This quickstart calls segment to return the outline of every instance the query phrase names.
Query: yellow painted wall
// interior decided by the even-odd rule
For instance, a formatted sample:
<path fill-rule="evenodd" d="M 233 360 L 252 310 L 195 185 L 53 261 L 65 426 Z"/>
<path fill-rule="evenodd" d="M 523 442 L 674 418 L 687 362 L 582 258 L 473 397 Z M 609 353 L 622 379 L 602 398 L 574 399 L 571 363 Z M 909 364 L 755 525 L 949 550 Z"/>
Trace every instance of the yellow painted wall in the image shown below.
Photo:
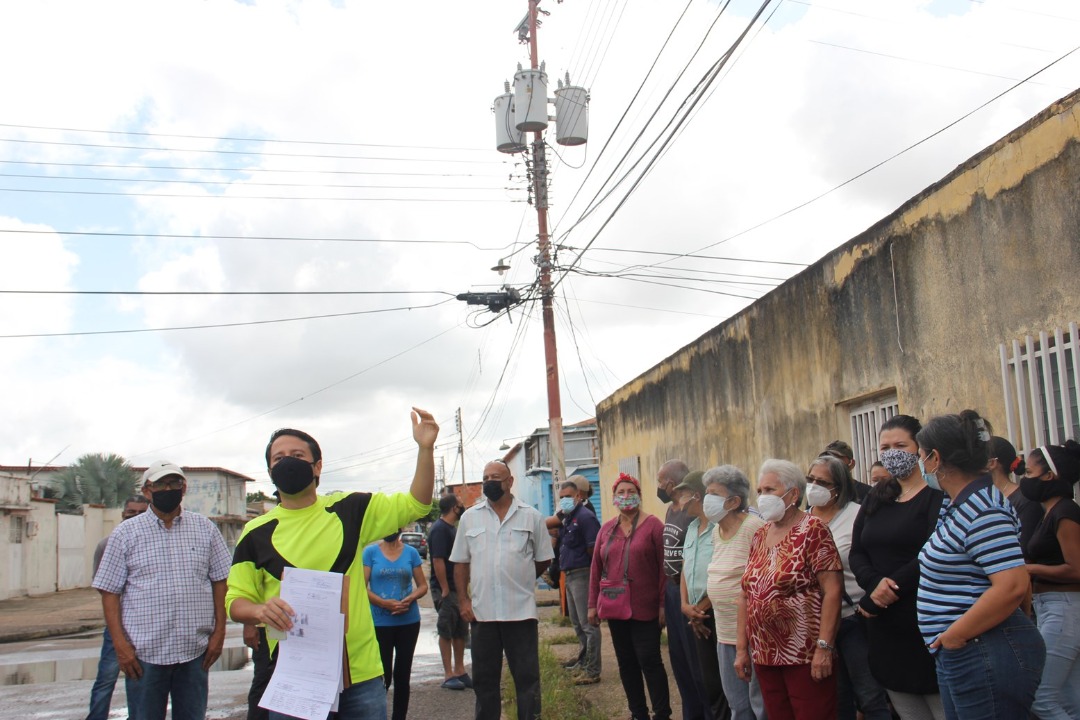
<path fill-rule="evenodd" d="M 894 389 L 902 412 L 924 418 L 973 406 L 994 422 L 997 434 L 1006 435 L 998 345 L 1080 319 L 1080 91 L 1050 107 L 931 186 L 888 217 L 603 400 L 597 412 L 601 449 L 601 502 L 607 506 L 620 459 L 639 455 L 646 511 L 663 516 L 663 508 L 655 498 L 655 472 L 665 460 L 676 457 L 701 470 L 724 461 L 737 464 L 755 481 L 757 468 L 766 457 L 784 457 L 804 466 L 832 439 L 850 440 L 849 403 Z"/>

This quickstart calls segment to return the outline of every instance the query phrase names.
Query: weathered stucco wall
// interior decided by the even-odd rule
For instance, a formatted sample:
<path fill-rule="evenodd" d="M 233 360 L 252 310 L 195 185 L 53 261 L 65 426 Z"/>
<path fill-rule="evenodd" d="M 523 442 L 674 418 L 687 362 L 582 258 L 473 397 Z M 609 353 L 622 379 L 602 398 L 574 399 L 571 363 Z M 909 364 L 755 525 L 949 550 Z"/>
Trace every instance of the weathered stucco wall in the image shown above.
<path fill-rule="evenodd" d="M 880 222 L 600 402 L 597 415 L 601 446 L 602 502 L 607 503 L 620 459 L 639 455 L 648 512 L 661 511 L 654 495 L 655 471 L 664 460 L 679 456 L 698 469 L 727 461 L 741 466 L 753 481 L 758 464 L 767 457 L 784 457 L 805 465 L 833 438 L 850 439 L 849 406 L 858 400 L 895 389 L 902 412 L 922 417 L 974 407 L 1005 431 L 998 344 L 1080 320 L 1080 95 L 1079 91 L 1058 102 L 963 165 Z"/>

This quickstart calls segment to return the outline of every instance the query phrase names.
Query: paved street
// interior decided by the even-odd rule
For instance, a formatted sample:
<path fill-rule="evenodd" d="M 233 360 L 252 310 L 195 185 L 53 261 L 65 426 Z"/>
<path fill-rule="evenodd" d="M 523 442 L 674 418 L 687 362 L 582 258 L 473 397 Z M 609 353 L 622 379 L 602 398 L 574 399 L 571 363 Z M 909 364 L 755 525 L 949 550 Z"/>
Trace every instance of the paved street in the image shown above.
<path fill-rule="evenodd" d="M 0 718 L 24 720 L 81 720 L 85 717 L 91 688 L 96 674 L 101 642 L 100 630 L 69 635 L 0 644 Z M 435 621 L 433 609 L 422 607 L 422 630 L 414 661 L 411 710 L 443 711 L 445 717 L 465 717 L 472 705 L 472 693 L 444 691 L 438 688 L 442 673 L 437 644 L 433 632 Z M 246 696 L 252 675 L 247 648 L 243 647 L 240 626 L 231 624 L 228 630 L 225 651 L 211 674 L 208 719 L 213 720 L 240 720 L 246 716 Z M 111 720 L 127 718 L 122 678 L 113 696 Z"/>

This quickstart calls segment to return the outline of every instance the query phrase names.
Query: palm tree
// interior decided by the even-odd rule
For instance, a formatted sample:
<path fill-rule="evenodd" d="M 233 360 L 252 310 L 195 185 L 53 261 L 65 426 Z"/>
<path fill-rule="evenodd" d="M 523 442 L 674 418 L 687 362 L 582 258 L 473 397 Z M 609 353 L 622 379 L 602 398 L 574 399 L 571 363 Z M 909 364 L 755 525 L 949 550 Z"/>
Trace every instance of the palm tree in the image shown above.
<path fill-rule="evenodd" d="M 127 461 L 119 455 L 98 453 L 83 455 L 74 463 L 55 475 L 51 482 L 53 494 L 58 500 L 58 512 L 79 514 L 83 504 L 101 504 L 107 507 L 121 507 L 127 498 L 136 492 L 138 479 L 135 472 Z"/>

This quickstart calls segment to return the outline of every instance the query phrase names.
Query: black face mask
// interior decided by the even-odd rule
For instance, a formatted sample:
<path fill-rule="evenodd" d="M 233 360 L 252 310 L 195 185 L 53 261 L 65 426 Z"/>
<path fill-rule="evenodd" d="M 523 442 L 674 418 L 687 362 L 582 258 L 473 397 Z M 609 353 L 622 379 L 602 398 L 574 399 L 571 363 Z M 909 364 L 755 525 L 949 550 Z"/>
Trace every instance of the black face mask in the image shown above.
<path fill-rule="evenodd" d="M 658 488 L 656 494 L 661 503 L 666 504 L 670 503 L 672 500 L 671 496 L 662 488 Z"/>
<path fill-rule="evenodd" d="M 159 511 L 164 514 L 168 514 L 174 511 L 181 504 L 183 493 L 182 489 L 177 488 L 168 490 L 152 491 L 152 505 Z"/>
<path fill-rule="evenodd" d="M 459 520 L 465 511 L 464 507 L 458 507 L 454 509 L 454 513 L 455 515 Z"/>
<path fill-rule="evenodd" d="M 271 469 L 271 478 L 282 494 L 292 495 L 302 492 L 314 481 L 313 468 L 312 464 L 304 460 L 293 457 L 282 457 Z"/>
<path fill-rule="evenodd" d="M 1042 502 L 1057 497 L 1072 497 L 1072 487 L 1070 483 L 1056 477 L 1048 481 L 1044 481 L 1036 477 L 1024 477 L 1019 482 L 1019 488 L 1024 497 L 1034 502 Z"/>
<path fill-rule="evenodd" d="M 394 543 L 399 539 L 400 535 L 400 531 L 398 532 L 384 537 L 384 541 L 388 543 Z"/>
<path fill-rule="evenodd" d="M 505 493 L 501 480 L 490 480 L 483 483 L 483 493 L 487 498 L 493 502 L 499 501 Z"/>

